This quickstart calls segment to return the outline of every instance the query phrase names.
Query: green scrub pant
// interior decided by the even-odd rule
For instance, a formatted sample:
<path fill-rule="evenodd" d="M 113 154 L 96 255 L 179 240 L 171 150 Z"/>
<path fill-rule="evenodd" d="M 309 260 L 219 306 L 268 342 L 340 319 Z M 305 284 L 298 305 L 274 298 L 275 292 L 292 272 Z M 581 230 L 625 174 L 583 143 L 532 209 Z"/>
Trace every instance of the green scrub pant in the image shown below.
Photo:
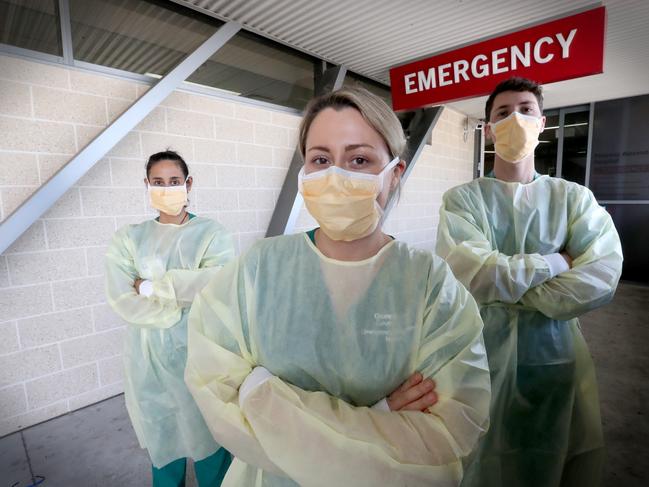
<path fill-rule="evenodd" d="M 216 453 L 202 460 L 194 462 L 194 469 L 199 487 L 220 487 L 223 480 L 232 460 L 231 454 L 225 448 L 220 448 Z M 170 463 L 161 468 L 152 467 L 153 479 L 153 487 L 185 487 L 186 465 L 187 462 L 186 458 L 181 458 Z"/>

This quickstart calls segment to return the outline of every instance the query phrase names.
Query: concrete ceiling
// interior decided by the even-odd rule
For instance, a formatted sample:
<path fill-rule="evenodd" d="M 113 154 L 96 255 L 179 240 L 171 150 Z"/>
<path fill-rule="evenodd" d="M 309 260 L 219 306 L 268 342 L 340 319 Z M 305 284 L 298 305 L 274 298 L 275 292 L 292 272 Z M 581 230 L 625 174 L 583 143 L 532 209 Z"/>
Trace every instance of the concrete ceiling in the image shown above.
<path fill-rule="evenodd" d="M 247 29 L 336 64 L 343 64 L 351 70 L 385 84 L 389 84 L 388 72 L 390 67 L 418 58 L 448 50 L 501 34 L 602 4 L 607 7 L 608 17 L 604 74 L 546 85 L 546 107 L 550 108 L 649 93 L 649 0 L 605 0 L 598 4 L 589 0 L 495 0 L 488 2 L 473 0 L 413 0 L 405 2 L 382 0 L 322 0 L 318 2 L 304 0 L 172 0 L 223 20 L 236 20 Z M 473 116 L 481 116 L 485 98 L 476 98 L 450 104 L 455 108 Z"/>

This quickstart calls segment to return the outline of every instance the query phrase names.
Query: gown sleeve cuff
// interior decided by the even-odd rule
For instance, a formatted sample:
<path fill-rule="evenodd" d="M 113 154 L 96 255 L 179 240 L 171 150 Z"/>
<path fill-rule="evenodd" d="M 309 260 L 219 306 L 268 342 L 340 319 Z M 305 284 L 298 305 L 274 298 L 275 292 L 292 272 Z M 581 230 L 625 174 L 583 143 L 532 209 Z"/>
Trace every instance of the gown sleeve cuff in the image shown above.
<path fill-rule="evenodd" d="M 149 297 L 153 295 L 153 282 L 149 280 L 145 280 L 140 283 L 139 290 L 139 294 L 146 297 Z"/>
<path fill-rule="evenodd" d="M 568 263 L 563 257 L 560 253 L 555 253 L 543 256 L 542 256 L 548 265 L 550 269 L 551 276 L 553 277 L 567 271 L 571 269 L 570 268 Z"/>
<path fill-rule="evenodd" d="M 266 368 L 257 366 L 253 370 L 246 378 L 239 388 L 239 404 L 241 405 L 254 389 L 261 385 L 273 377 L 273 376 Z"/>
<path fill-rule="evenodd" d="M 372 406 L 371 405 L 371 409 L 379 411 L 390 412 L 391 410 L 388 404 L 387 399 L 388 398 L 383 398 Z"/>

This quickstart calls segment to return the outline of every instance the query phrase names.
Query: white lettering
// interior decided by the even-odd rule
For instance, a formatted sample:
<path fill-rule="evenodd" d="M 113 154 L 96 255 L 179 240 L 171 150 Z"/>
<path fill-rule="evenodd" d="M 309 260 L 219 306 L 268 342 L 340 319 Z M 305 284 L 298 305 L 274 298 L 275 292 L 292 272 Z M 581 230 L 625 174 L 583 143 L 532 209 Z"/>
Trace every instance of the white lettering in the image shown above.
<path fill-rule="evenodd" d="M 492 74 L 499 74 L 508 71 L 508 67 L 500 67 L 500 65 L 505 63 L 506 59 L 501 56 L 507 53 L 508 49 L 506 48 L 502 48 L 492 52 Z"/>
<path fill-rule="evenodd" d="M 562 58 L 569 58 L 569 49 L 572 42 L 577 31 L 577 28 L 570 31 L 567 39 L 565 39 L 561 33 L 557 33 L 557 39 L 562 48 Z"/>
<path fill-rule="evenodd" d="M 435 88 L 436 88 L 435 73 L 435 68 L 433 67 L 428 69 L 427 73 L 423 71 L 418 71 L 418 87 L 419 91 L 429 90 Z"/>
<path fill-rule="evenodd" d="M 554 59 L 556 48 L 553 49 L 553 45 L 556 41 L 561 48 L 561 55 L 564 59 L 570 57 L 570 49 L 578 29 L 571 29 L 567 34 L 557 33 L 555 37 L 545 36 L 535 41 L 527 41 L 519 45 L 515 45 L 494 50 L 486 54 L 478 54 L 470 60 L 460 59 L 455 61 L 404 75 L 405 94 L 412 94 L 454 84 L 499 74 L 531 66 L 532 61 L 539 64 L 545 64 Z"/>
<path fill-rule="evenodd" d="M 460 76 L 466 81 L 470 80 L 469 76 L 466 74 L 469 67 L 469 63 L 465 60 L 461 60 L 453 62 L 454 76 L 454 81 L 456 84 L 460 82 Z"/>
<path fill-rule="evenodd" d="M 530 55 L 530 43 L 529 41 L 524 44 L 524 53 L 519 50 L 521 49 L 517 46 L 512 46 L 511 53 L 512 53 L 511 60 L 511 70 L 517 69 L 517 59 L 524 67 L 529 67 L 531 62 Z"/>
<path fill-rule="evenodd" d="M 438 69 L 438 78 L 439 86 L 446 86 L 452 84 L 452 81 L 448 78 L 450 78 L 450 72 L 447 70 L 451 67 L 451 63 L 447 63 L 439 66 Z"/>
<path fill-rule="evenodd" d="M 534 59 L 537 63 L 542 64 L 546 63 L 553 59 L 554 54 L 550 53 L 544 57 L 541 57 L 541 48 L 543 44 L 551 44 L 554 42 L 552 38 L 547 36 L 543 37 L 536 42 L 534 48 Z"/>
<path fill-rule="evenodd" d="M 418 93 L 417 92 L 418 90 L 414 87 L 415 83 L 415 81 L 413 78 L 418 74 L 414 73 L 410 73 L 410 74 L 404 76 L 405 90 L 406 94 Z"/>
<path fill-rule="evenodd" d="M 487 56 L 483 55 L 484 54 L 479 54 L 472 59 L 471 66 L 471 72 L 474 78 L 481 78 L 487 76 L 489 73 L 489 66 L 487 62 L 478 66 L 478 61 L 486 61 L 488 60 Z M 477 70 L 480 69 L 480 71 Z"/>

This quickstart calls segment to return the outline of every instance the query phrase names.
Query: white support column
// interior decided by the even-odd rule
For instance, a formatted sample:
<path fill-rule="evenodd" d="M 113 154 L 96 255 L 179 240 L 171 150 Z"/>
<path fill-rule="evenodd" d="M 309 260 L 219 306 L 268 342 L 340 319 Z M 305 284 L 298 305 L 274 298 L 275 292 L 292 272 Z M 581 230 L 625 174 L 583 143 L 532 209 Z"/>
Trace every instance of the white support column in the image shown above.
<path fill-rule="evenodd" d="M 98 161 L 103 157 L 175 89 L 227 42 L 241 29 L 240 23 L 227 22 L 215 33 L 163 78 L 93 140 L 32 195 L 5 220 L 0 225 L 0 255 L 67 191 Z"/>

